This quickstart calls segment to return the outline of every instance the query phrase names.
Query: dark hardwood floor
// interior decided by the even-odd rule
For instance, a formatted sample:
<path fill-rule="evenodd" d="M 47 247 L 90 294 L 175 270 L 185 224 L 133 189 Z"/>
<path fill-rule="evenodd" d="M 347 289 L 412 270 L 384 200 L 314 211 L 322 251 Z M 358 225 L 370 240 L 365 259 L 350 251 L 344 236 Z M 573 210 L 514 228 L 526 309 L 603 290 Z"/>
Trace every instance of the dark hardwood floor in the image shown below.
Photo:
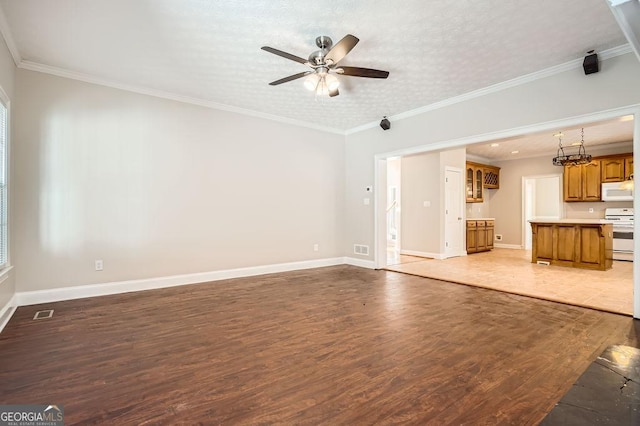
<path fill-rule="evenodd" d="M 392 272 L 338 266 L 19 308 L 0 336 L 0 404 L 63 404 L 66 424 L 331 424 L 538 424 L 602 350 L 613 343 L 638 347 L 638 324 L 629 317 Z M 55 308 L 53 319 L 31 320 L 37 310 Z"/>

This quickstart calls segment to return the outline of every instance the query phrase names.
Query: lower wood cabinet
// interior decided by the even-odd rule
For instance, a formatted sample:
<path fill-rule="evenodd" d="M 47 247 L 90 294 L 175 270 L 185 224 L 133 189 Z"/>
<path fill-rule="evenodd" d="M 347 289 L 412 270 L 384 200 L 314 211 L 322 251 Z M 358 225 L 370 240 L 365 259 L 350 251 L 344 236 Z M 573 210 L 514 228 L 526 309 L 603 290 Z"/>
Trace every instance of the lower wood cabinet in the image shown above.
<path fill-rule="evenodd" d="M 467 220 L 466 232 L 467 248 L 467 254 L 486 251 L 493 249 L 494 233 L 495 224 L 494 220 Z"/>
<path fill-rule="evenodd" d="M 533 242 L 532 247 L 532 262 L 536 263 L 540 261 L 556 265 L 587 269 L 606 270 L 612 268 L 613 230 L 611 224 L 548 223 L 532 223 Z"/>

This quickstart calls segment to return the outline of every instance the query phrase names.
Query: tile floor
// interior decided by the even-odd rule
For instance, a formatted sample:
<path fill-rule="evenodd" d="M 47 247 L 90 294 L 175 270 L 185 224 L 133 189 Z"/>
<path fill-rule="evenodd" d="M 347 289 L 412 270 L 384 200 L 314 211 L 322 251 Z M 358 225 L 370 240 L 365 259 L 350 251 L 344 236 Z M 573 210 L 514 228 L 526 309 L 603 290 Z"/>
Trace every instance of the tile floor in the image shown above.
<path fill-rule="evenodd" d="M 633 308 L 633 262 L 614 261 L 613 268 L 607 271 L 596 271 L 556 266 L 544 266 L 531 263 L 531 252 L 526 250 L 502 249 L 497 248 L 491 251 L 443 260 L 436 260 L 400 255 L 398 259 L 391 259 L 387 270 L 405 273 L 528 296 L 632 316 Z"/>

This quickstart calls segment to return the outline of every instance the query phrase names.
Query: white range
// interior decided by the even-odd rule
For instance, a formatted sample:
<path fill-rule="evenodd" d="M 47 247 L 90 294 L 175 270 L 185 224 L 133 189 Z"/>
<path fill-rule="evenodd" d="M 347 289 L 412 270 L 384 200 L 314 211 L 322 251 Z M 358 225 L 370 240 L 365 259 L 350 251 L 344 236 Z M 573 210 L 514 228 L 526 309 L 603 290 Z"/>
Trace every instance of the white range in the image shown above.
<path fill-rule="evenodd" d="M 633 261 L 633 251 L 634 215 L 634 208 L 606 208 L 605 213 L 605 219 L 613 221 L 613 259 L 618 260 Z"/>

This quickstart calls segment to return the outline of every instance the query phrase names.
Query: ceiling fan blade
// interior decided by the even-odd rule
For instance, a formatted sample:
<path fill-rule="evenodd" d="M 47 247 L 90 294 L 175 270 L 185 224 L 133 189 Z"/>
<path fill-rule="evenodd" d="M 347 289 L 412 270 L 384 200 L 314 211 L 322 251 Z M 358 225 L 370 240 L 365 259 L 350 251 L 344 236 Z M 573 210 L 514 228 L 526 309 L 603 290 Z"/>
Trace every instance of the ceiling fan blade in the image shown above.
<path fill-rule="evenodd" d="M 284 83 L 303 77 L 313 72 L 314 71 L 306 71 L 304 72 L 298 73 L 269 83 L 269 85 L 275 86 Z"/>
<path fill-rule="evenodd" d="M 355 46 L 360 40 L 351 34 L 347 34 L 346 36 L 342 38 L 339 42 L 332 47 L 325 57 L 325 60 L 335 65 L 347 55 Z"/>
<path fill-rule="evenodd" d="M 297 62 L 304 64 L 306 64 L 309 62 L 307 60 L 302 58 L 277 49 L 272 48 L 267 46 L 262 46 L 261 49 L 268 52 L 291 60 Z"/>
<path fill-rule="evenodd" d="M 365 77 L 370 78 L 378 78 L 385 79 L 389 76 L 389 72 L 380 70 L 366 68 L 354 67 L 342 66 L 335 69 L 336 73 L 349 76 Z"/>
<path fill-rule="evenodd" d="M 329 97 L 334 97 L 339 95 L 339 91 L 336 87 L 336 89 L 332 91 L 329 91 Z"/>

